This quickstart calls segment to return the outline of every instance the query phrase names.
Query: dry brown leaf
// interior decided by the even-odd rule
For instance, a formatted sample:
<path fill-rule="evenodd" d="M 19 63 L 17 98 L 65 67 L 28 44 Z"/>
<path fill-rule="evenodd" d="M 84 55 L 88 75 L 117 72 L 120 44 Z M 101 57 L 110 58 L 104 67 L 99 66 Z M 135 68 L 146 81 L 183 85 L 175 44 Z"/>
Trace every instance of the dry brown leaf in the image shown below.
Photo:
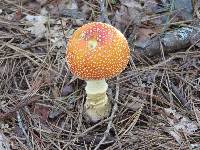
<path fill-rule="evenodd" d="M 75 0 L 60 0 L 59 2 L 53 3 L 52 3 L 48 5 L 50 14 L 54 15 L 55 16 L 60 16 L 71 17 L 75 19 L 80 18 L 84 17 L 83 16 L 83 14 L 79 12 L 78 7 L 77 1 Z"/>
<path fill-rule="evenodd" d="M 154 0 L 145 0 L 144 3 L 144 10 L 146 14 L 150 15 L 156 13 L 158 8 L 158 3 Z"/>
<path fill-rule="evenodd" d="M 184 138 L 182 133 L 184 133 L 186 135 L 192 135 L 198 128 L 196 122 L 192 121 L 188 118 L 187 117 L 180 114 L 174 110 L 170 108 L 165 108 L 163 114 L 168 121 L 169 124 L 166 125 L 166 127 L 164 127 L 164 130 L 168 133 L 180 144 L 182 144 L 184 142 Z M 170 124 L 170 128 L 169 126 Z"/>
<path fill-rule="evenodd" d="M 46 121 L 47 120 L 49 115 L 50 109 L 49 107 L 43 105 L 35 104 L 34 113 L 38 115 L 39 116 L 40 116 L 41 121 Z"/>
<path fill-rule="evenodd" d="M 116 12 L 114 19 L 114 25 L 122 31 L 130 24 L 132 24 L 132 23 L 136 25 L 139 25 L 141 21 L 142 13 L 142 8 L 141 4 L 135 1 L 131 0 L 121 0 L 121 5 L 119 10 L 117 11 Z"/>
<path fill-rule="evenodd" d="M 175 131 L 183 132 L 189 135 L 193 134 L 198 128 L 197 124 L 195 123 L 197 122 L 192 121 L 188 118 L 187 117 L 180 114 L 174 110 L 170 108 L 166 108 L 165 110 L 164 108 L 165 113 L 166 113 L 169 124 L 173 127 Z"/>
<path fill-rule="evenodd" d="M 70 94 L 73 90 L 73 87 L 70 85 L 66 84 L 66 86 L 65 84 L 62 90 L 61 95 L 62 96 L 66 96 Z"/>
<path fill-rule="evenodd" d="M 139 28 L 138 31 L 138 35 L 137 42 L 143 42 L 145 40 L 150 38 L 158 33 L 159 33 L 159 31 L 155 29 L 151 28 Z"/>

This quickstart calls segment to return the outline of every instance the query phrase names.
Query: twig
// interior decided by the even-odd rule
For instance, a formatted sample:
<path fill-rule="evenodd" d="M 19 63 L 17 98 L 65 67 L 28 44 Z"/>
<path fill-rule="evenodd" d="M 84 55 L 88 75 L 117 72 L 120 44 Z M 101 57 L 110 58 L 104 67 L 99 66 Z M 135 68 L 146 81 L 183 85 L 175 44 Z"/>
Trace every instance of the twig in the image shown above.
<path fill-rule="evenodd" d="M 29 138 L 28 134 L 27 134 L 23 124 L 22 118 L 21 117 L 19 111 L 17 111 L 17 116 L 18 124 L 24 135 L 26 139 L 26 141 L 30 149 L 33 149 L 32 145 Z"/>
<path fill-rule="evenodd" d="M 132 130 L 135 125 L 136 125 L 137 121 L 138 121 L 143 109 L 144 105 L 143 103 L 140 108 L 139 107 L 138 111 L 135 112 L 132 116 L 132 118 L 135 118 L 133 120 L 126 130 L 120 135 L 120 139 L 122 139 L 122 138 L 128 131 Z M 119 133 L 120 134 L 122 131 Z"/>
<path fill-rule="evenodd" d="M 175 97 L 179 100 L 181 104 L 187 108 L 187 110 L 191 110 L 192 106 L 191 107 L 191 103 L 189 103 L 189 101 L 187 99 L 178 89 L 172 82 L 169 83 L 172 85 L 170 85 L 173 95 L 175 95 Z"/>
<path fill-rule="evenodd" d="M 45 68 L 58 74 L 60 73 L 58 72 L 52 68 L 56 68 L 55 66 L 51 66 L 51 68 L 47 62 L 46 62 L 41 58 L 35 54 L 28 51 L 22 49 L 12 44 L 6 43 L 6 45 L 7 47 L 12 49 L 18 52 L 23 55 L 30 60 L 35 64 L 39 66 L 41 66 Z M 38 60 L 35 60 L 36 59 Z"/>
<path fill-rule="evenodd" d="M 43 37 L 37 37 L 37 38 L 30 42 L 31 43 L 20 44 L 20 48 L 25 49 L 29 48 L 39 42 L 42 38 Z"/>
<path fill-rule="evenodd" d="M 58 10 L 59 19 L 61 24 L 62 31 L 65 41 L 67 41 L 66 35 L 64 31 L 65 31 L 63 26 L 63 22 L 61 17 L 60 12 L 58 1 L 57 0 L 56 6 Z"/>
<path fill-rule="evenodd" d="M 101 146 L 108 136 L 109 134 L 109 132 L 112 127 L 113 123 L 112 122 L 116 112 L 118 108 L 117 102 L 115 101 L 118 101 L 119 93 L 119 86 L 118 77 L 117 77 L 116 92 L 114 102 L 114 104 L 111 115 L 109 118 L 109 120 L 106 131 L 105 130 L 104 135 L 102 139 L 99 143 L 95 148 L 94 150 L 98 150 L 100 146 Z"/>
<path fill-rule="evenodd" d="M 39 96 L 34 96 L 32 97 L 28 97 L 25 99 L 21 101 L 21 100 L 16 100 L 21 102 L 17 103 L 19 104 L 16 104 L 15 108 L 14 108 L 8 112 L 4 113 L 0 113 L 0 119 L 4 119 L 8 118 L 14 114 L 15 112 L 24 107 L 30 104 L 31 103 L 35 102 L 36 101 L 41 97 Z"/>
<path fill-rule="evenodd" d="M 188 27 L 184 27 L 171 31 L 167 32 L 162 34 L 162 36 L 158 35 L 149 39 L 144 40 L 146 41 L 140 42 L 136 42 L 135 46 L 135 50 L 134 54 L 138 55 L 136 56 L 145 57 L 143 56 L 151 57 L 157 55 L 161 54 L 160 53 L 161 46 L 160 43 L 162 43 L 163 49 L 165 53 L 165 54 L 187 48 L 192 44 L 191 41 L 193 36 L 196 34 L 197 37 L 198 35 L 198 30 Z"/>
<path fill-rule="evenodd" d="M 169 22 L 170 16 L 169 14 L 167 17 L 166 23 L 163 28 L 162 31 L 163 34 L 167 29 L 169 26 L 170 20 Z M 174 8 L 174 0 L 172 0 L 170 8 L 170 12 L 172 12 Z"/>
<path fill-rule="evenodd" d="M 77 129 L 77 133 L 79 133 L 82 125 L 83 112 L 84 104 L 84 96 L 80 107 L 79 116 L 78 123 L 79 121 Z"/>
<path fill-rule="evenodd" d="M 107 12 L 105 8 L 105 0 L 100 0 L 100 8 L 101 16 L 101 20 L 107 22 L 105 23 L 111 24 L 111 23 L 107 15 L 106 16 Z"/>

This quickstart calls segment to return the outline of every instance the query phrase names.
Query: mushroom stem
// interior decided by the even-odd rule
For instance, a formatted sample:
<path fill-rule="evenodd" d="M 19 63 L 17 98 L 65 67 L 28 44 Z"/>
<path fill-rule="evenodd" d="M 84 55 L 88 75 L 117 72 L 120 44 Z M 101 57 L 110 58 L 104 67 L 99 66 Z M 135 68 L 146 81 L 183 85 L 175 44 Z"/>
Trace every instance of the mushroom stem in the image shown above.
<path fill-rule="evenodd" d="M 111 109 L 111 105 L 108 99 L 106 92 L 108 88 L 108 86 L 105 80 L 105 79 L 101 80 L 93 80 L 87 81 L 86 80 L 87 84 L 85 88 L 87 96 L 86 101 L 84 105 L 85 109 L 85 112 L 88 117 L 92 122 L 96 122 L 104 118 L 109 116 Z"/>

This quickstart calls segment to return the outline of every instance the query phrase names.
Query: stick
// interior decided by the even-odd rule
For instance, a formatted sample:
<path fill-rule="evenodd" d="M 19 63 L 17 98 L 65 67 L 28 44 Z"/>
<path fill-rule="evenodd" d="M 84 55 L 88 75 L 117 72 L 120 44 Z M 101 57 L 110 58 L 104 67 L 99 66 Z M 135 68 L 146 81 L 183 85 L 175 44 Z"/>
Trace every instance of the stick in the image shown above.
<path fill-rule="evenodd" d="M 112 127 L 113 123 L 112 122 L 116 112 L 118 108 L 117 102 L 115 101 L 118 101 L 119 93 L 119 86 L 118 77 L 117 77 L 116 92 L 114 102 L 114 104 L 111 115 L 109 118 L 109 120 L 106 131 L 105 130 L 104 135 L 102 139 L 99 143 L 95 148 L 94 150 L 98 150 L 100 146 L 101 146 L 108 136 L 109 134 L 109 132 Z"/>
<path fill-rule="evenodd" d="M 15 104 L 17 105 L 9 111 L 5 113 L 0 113 L 0 119 L 5 119 L 11 117 L 15 112 L 28 105 L 31 103 L 35 102 L 40 99 L 40 96 L 32 96 L 34 97 L 29 97 L 23 100 L 16 100 L 21 102 L 17 103 L 19 104 Z"/>
<path fill-rule="evenodd" d="M 146 57 L 151 57 L 157 55 L 159 55 L 161 51 L 160 49 L 161 49 L 160 43 L 162 43 L 163 49 L 165 53 L 165 54 L 188 48 L 188 47 L 193 46 L 199 42 L 200 32 L 200 27 L 182 27 L 175 30 L 163 33 L 162 36 L 160 35 L 155 36 L 150 39 L 147 39 L 141 42 L 138 42 L 136 41 L 134 54 L 137 56 L 141 57 L 148 56 Z M 195 41 L 194 43 L 191 41 Z"/>
<path fill-rule="evenodd" d="M 22 118 L 21 117 L 19 111 L 17 111 L 17 116 L 18 124 L 24 135 L 26 139 L 26 141 L 30 149 L 33 149 L 32 145 L 29 138 L 28 134 L 27 134 L 23 124 Z"/>

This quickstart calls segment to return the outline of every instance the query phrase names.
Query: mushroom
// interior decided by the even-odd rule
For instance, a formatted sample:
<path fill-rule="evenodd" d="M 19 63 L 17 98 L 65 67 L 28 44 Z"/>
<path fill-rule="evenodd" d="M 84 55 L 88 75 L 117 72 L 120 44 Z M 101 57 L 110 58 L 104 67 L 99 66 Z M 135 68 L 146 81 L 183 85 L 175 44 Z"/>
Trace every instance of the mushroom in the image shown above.
<path fill-rule="evenodd" d="M 84 25 L 75 31 L 72 36 L 69 40 L 67 45 L 66 58 L 68 66 L 72 73 L 77 77 L 86 81 L 87 84 L 85 88 L 87 96 L 86 101 L 84 105 L 84 111 L 86 115 L 92 122 L 96 122 L 104 118 L 109 116 L 111 109 L 111 104 L 108 98 L 106 93 L 108 86 L 105 80 L 106 79 L 113 77 L 117 75 L 123 71 L 127 65 L 129 58 L 130 53 L 127 41 L 123 34 L 118 30 L 114 27 L 108 24 L 97 22 L 93 22 Z"/>

